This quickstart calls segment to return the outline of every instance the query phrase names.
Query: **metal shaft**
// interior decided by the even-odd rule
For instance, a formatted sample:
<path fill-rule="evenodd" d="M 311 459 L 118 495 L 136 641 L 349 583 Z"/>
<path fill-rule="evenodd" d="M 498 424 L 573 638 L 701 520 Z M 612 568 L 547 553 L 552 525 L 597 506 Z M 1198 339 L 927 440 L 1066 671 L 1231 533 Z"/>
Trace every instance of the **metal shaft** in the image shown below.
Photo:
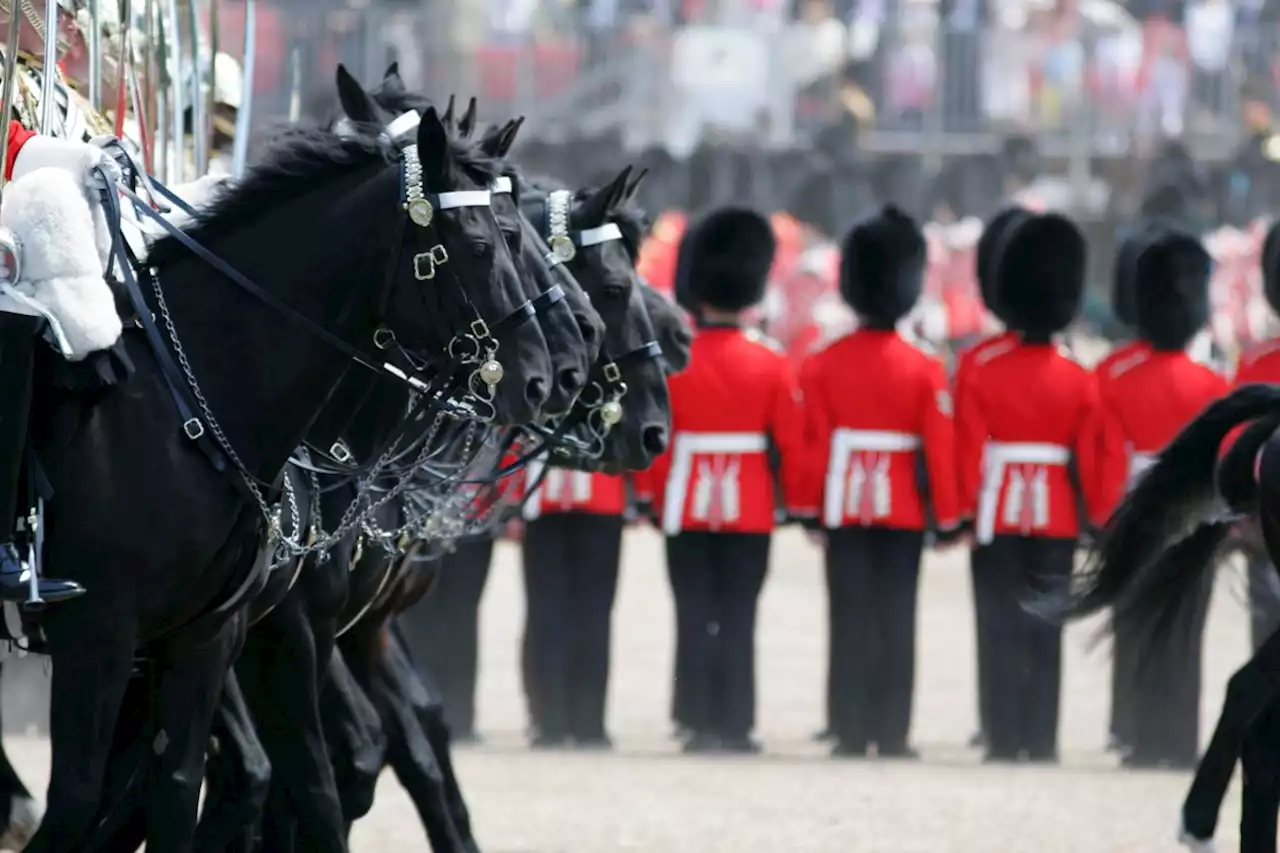
<path fill-rule="evenodd" d="M 55 83 L 57 78 L 58 6 L 56 0 L 46 0 L 46 6 L 41 98 L 41 111 L 39 132 L 43 134 L 51 134 L 56 113 L 55 92 Z"/>
<path fill-rule="evenodd" d="M 101 24 L 98 0 L 88 0 L 88 10 L 90 25 L 88 44 L 88 96 L 90 105 L 95 113 L 101 113 L 102 103 L 101 80 Z"/>
<path fill-rule="evenodd" d="M 3 78 L 3 93 L 0 104 L 0 156 L 4 157 L 6 162 L 15 91 L 17 68 L 17 58 L 21 20 L 17 6 L 17 0 L 11 0 L 6 45 L 3 61 L 4 65 Z M 8 179 L 4 169 L 0 168 L 0 193 Z"/>
<path fill-rule="evenodd" d="M 254 84 L 256 49 L 256 0 L 245 0 L 245 16 L 242 67 L 242 85 L 240 105 L 236 118 L 236 129 L 233 147 L 232 174 L 236 179 L 242 177 L 246 169 L 251 122 L 252 103 Z"/>
<path fill-rule="evenodd" d="M 208 170 L 208 136 L 206 130 L 205 101 L 202 89 L 204 69 L 199 33 L 196 0 L 188 0 L 188 37 L 191 43 L 192 59 L 193 63 L 190 85 L 190 94 L 192 109 L 192 132 L 195 144 L 195 166 L 197 178 L 206 174 Z"/>

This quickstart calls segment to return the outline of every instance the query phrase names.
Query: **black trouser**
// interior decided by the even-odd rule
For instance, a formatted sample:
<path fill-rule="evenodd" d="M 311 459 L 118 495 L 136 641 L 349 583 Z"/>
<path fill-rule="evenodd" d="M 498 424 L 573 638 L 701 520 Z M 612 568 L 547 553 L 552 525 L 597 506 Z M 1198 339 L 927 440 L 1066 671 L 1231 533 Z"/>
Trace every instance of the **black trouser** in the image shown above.
<path fill-rule="evenodd" d="M 1138 697 L 1136 693 L 1138 686 L 1138 656 L 1132 640 L 1128 639 L 1123 625 L 1117 623 L 1112 650 L 1111 705 L 1109 733 L 1127 749 L 1134 744 Z"/>
<path fill-rule="evenodd" d="M 1207 572 L 1193 604 L 1159 641 L 1175 652 L 1160 654 L 1157 650 L 1135 666 L 1136 677 L 1133 688 L 1133 709 L 1131 749 L 1127 760 L 1142 765 L 1160 763 L 1189 767 L 1194 766 L 1198 758 L 1199 712 L 1201 689 L 1201 648 L 1212 587 L 1213 573 Z"/>
<path fill-rule="evenodd" d="M 525 685 L 534 725 L 545 738 L 571 737 L 580 741 L 600 740 L 605 736 L 605 713 L 611 643 L 611 622 L 619 575 L 623 521 L 622 516 L 585 513 L 554 513 L 526 522 L 523 543 L 523 560 L 527 607 L 525 641 Z"/>
<path fill-rule="evenodd" d="M 755 660 L 754 637 L 757 606 L 767 569 L 771 535 L 766 533 L 683 532 L 666 539 L 668 571 L 675 601 L 676 617 L 683 649 L 676 670 L 677 689 L 684 692 L 684 722 L 696 733 L 734 739 L 746 737 L 754 726 L 755 696 Z"/>
<path fill-rule="evenodd" d="M 1056 755 L 1061 680 L 1062 626 L 1027 611 L 1023 603 L 1039 594 L 1063 588 L 1069 581 L 1073 566 L 1075 540 L 996 535 L 982 557 L 975 577 L 977 606 L 987 624 L 989 680 L 987 735 L 989 753 L 994 757 L 1013 758 L 1024 752 L 1034 758 L 1048 759 Z"/>
<path fill-rule="evenodd" d="M 993 647 L 990 630 L 992 623 L 986 612 L 987 598 L 979 593 L 980 583 L 980 576 L 989 561 L 989 548 L 983 545 L 975 545 L 970 554 L 971 585 L 975 611 L 976 678 L 977 684 L 979 731 L 985 734 L 989 728 L 991 696 L 991 676 L 992 666 L 990 657 Z"/>
<path fill-rule="evenodd" d="M 25 501 L 19 500 L 18 492 L 23 473 L 28 426 L 34 380 L 34 361 L 36 337 L 42 319 L 25 315 L 0 312 L 0 544 L 12 541 L 15 518 L 26 511 Z"/>
<path fill-rule="evenodd" d="M 455 735 L 466 736 L 474 732 L 479 637 L 479 607 L 489 572 L 493 546 L 491 537 L 462 540 L 454 552 L 443 557 L 434 587 L 420 602 L 399 618 L 402 636 L 414 660 L 431 674 L 440 692 L 447 724 Z"/>
<path fill-rule="evenodd" d="M 885 752 L 900 751 L 906 748 L 911 715 L 914 676 L 916 608 L 923 539 L 922 532 L 869 527 L 847 527 L 827 532 L 826 575 L 831 615 L 832 729 L 842 745 L 862 749 L 872 742 Z"/>
<path fill-rule="evenodd" d="M 1248 587 L 1251 621 L 1251 631 L 1252 647 L 1257 650 L 1280 625 L 1280 576 L 1264 551 L 1260 552 L 1246 552 L 1248 577 Z"/>

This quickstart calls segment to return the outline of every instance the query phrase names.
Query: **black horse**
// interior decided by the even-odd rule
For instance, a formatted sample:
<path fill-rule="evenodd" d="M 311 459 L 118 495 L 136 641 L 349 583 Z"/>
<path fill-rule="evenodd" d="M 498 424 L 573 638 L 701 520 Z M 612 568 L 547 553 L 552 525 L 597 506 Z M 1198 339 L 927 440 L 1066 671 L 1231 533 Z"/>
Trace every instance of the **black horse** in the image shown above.
<path fill-rule="evenodd" d="M 53 495 L 45 521 L 47 565 L 84 585 L 91 594 L 44 614 L 43 627 L 55 663 L 51 706 L 52 770 L 46 819 L 29 850 L 78 850 L 98 810 L 116 723 L 139 656 L 149 674 L 156 769 L 148 787 L 147 844 L 153 850 L 185 849 L 193 838 L 206 739 L 227 669 L 244 639 L 246 600 L 262 583 L 255 570 L 264 527 L 264 498 L 336 383 L 353 367 L 352 354 L 379 365 L 375 333 L 428 359 L 446 351 L 456 332 L 481 318 L 496 324 L 525 303 L 511 259 L 490 212 L 451 204 L 450 191 L 483 191 L 497 174 L 495 164 L 472 149 L 451 142 L 438 116 L 429 110 L 418 128 L 415 163 L 370 137 L 345 138 L 300 128 L 284 132 L 257 166 L 187 232 L 226 268 L 174 238 L 162 240 L 150 252 L 146 311 L 163 320 L 168 337 L 158 350 L 142 331 L 127 331 L 125 343 L 137 372 L 121 387 L 92 398 L 50 391 L 40 394 L 33 437 Z M 549 360 L 535 324 L 520 324 L 502 346 L 507 374 L 494 400 L 501 419 L 518 423 L 536 415 L 549 384 Z M 175 395 L 196 415 L 180 416 Z M 413 221 L 406 214 L 402 193 L 407 190 Z M 369 270 L 384 270 L 370 285 Z"/>

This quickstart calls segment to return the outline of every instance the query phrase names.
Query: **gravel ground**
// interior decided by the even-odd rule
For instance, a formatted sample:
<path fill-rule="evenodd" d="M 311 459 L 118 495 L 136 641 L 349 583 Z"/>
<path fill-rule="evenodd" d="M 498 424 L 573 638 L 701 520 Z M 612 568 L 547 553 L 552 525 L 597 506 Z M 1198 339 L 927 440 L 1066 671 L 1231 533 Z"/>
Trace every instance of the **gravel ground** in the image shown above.
<path fill-rule="evenodd" d="M 618 747 L 615 753 L 529 752 L 523 748 L 523 708 L 518 679 L 518 634 L 524 621 L 516 551 L 501 545 L 484 603 L 479 722 L 485 745 L 457 749 L 456 760 L 482 848 L 489 853 L 944 853 L 1174 852 L 1173 828 L 1188 776 L 1172 772 L 1121 772 L 1103 749 L 1109 694 L 1108 654 L 1087 649 L 1091 625 L 1074 626 L 1068 634 L 1060 767 L 985 767 L 964 745 L 976 725 L 972 615 L 966 558 L 959 552 L 928 555 L 923 578 L 914 737 L 924 757 L 917 763 L 831 761 L 808 737 L 821 723 L 825 617 L 819 555 L 796 531 L 777 536 L 759 627 L 759 731 L 767 754 L 752 758 L 683 758 L 667 735 L 673 621 L 659 538 L 649 530 L 630 532 L 616 614 L 609 722 Z M 1247 654 L 1242 572 L 1222 572 L 1210 619 L 1205 650 L 1204 730 L 1207 738 L 1222 698 L 1226 678 Z M 412 806 L 391 775 L 384 778 L 373 813 L 354 830 L 353 851 L 429 850 Z M 47 743 L 37 737 L 6 738 L 11 756 L 27 780 L 42 785 L 47 771 Z M 1239 810 L 1233 788 L 1222 822 L 1222 849 L 1234 848 Z"/>

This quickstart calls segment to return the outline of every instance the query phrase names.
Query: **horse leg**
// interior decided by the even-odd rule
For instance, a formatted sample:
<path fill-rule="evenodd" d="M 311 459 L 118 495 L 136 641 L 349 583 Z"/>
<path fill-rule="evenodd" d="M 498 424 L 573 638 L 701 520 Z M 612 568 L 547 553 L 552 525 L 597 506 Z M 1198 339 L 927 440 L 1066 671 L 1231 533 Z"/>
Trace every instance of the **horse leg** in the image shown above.
<path fill-rule="evenodd" d="M 387 743 L 378 712 L 352 675 L 340 650 L 334 650 L 320 696 L 321 717 L 333 765 L 344 821 L 348 826 L 371 811 L 377 781 L 385 761 Z"/>
<path fill-rule="evenodd" d="M 411 703 L 415 714 L 438 764 L 443 780 L 446 802 L 455 828 L 469 851 L 478 851 L 471 827 L 469 813 L 452 765 L 451 754 L 451 733 L 446 721 L 445 709 L 437 691 L 432 691 L 426 678 L 412 663 L 397 629 L 393 627 L 389 634 L 385 655 L 387 668 L 392 678 L 398 682 Z"/>
<path fill-rule="evenodd" d="M 296 847 L 309 853 L 347 853 L 340 801 L 319 718 L 318 689 L 320 676 L 314 638 L 306 609 L 295 589 L 249 633 L 245 651 L 237 663 L 237 675 L 272 766 L 263 837 L 266 850 L 283 853 Z"/>
<path fill-rule="evenodd" d="M 261 743 L 234 671 L 228 674 L 215 716 L 211 733 L 216 742 L 206 766 L 206 794 L 204 811 L 197 829 L 194 848 L 197 853 L 250 853 L 255 844 L 258 826 L 264 809 L 271 779 L 271 763 Z"/>
<path fill-rule="evenodd" d="M 1249 661 L 1230 678 L 1220 716 L 1211 739 L 1197 766 L 1195 776 L 1182 809 L 1182 828 L 1191 838 L 1203 840 L 1213 838 L 1220 808 L 1240 753 L 1240 746 L 1249 726 L 1280 692 L 1270 673 L 1280 671 L 1280 629 L 1266 640 Z"/>
<path fill-rule="evenodd" d="M 1280 703 L 1272 703 L 1252 724 L 1241 745 L 1242 785 L 1242 810 L 1240 828 L 1240 853 L 1276 853 L 1277 815 L 1280 804 Z"/>
<path fill-rule="evenodd" d="M 443 776 L 430 746 L 414 714 L 412 703 L 388 671 L 382 649 L 383 631 L 375 629 L 376 623 L 357 626 L 362 636 L 352 638 L 361 645 L 359 651 L 349 656 L 354 674 L 362 683 L 379 711 L 387 738 L 387 760 L 417 809 L 434 853 L 464 853 L 466 849 L 450 817 L 444 794 Z"/>
<path fill-rule="evenodd" d="M 110 611 L 115 625 L 96 626 L 84 616 L 101 612 L 101 602 L 91 611 L 92 597 L 61 603 L 49 615 L 48 629 L 54 660 L 50 699 L 51 768 L 45 818 L 26 850 L 36 853 L 84 850 L 84 842 L 97 816 L 118 718 L 130 680 L 136 642 L 132 614 L 118 610 Z"/>
<path fill-rule="evenodd" d="M 4 830 L 0 837 L 0 850 L 22 851 L 40 825 L 42 812 L 41 807 L 28 790 L 8 758 L 2 742 L 0 743 L 0 817 Z M 4 667 L 0 662 L 0 675 Z M 0 723 L 0 732 L 4 727 Z"/>
<path fill-rule="evenodd" d="M 239 612 L 218 628 L 212 637 L 195 644 L 180 636 L 166 644 L 156 665 L 154 714 L 157 733 L 150 744 L 156 755 L 157 773 L 147 805 L 147 850 L 161 853 L 192 850 L 196 832 L 201 785 L 204 775 L 205 757 L 212 724 L 232 664 L 243 645 L 247 624 L 247 613 Z"/>

